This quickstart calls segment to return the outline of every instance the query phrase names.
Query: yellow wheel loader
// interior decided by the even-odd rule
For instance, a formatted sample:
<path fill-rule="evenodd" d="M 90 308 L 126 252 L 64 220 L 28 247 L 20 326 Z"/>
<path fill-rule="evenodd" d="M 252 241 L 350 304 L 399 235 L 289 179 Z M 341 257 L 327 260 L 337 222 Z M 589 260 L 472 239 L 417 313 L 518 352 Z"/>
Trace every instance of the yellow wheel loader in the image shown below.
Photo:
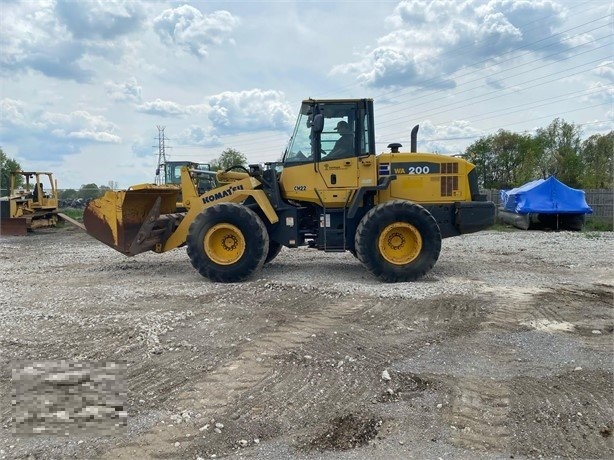
<path fill-rule="evenodd" d="M 478 193 L 478 182 L 475 167 L 463 159 L 416 151 L 417 126 L 412 132 L 410 152 L 400 153 L 401 144 L 393 143 L 388 146 L 392 151 L 376 155 L 372 99 L 318 100 L 304 100 L 291 140 L 281 162 L 232 168 L 215 174 L 217 187 L 199 194 L 194 178 L 198 171 L 183 166 L 181 174 L 181 187 L 143 184 L 118 192 L 107 192 L 102 198 L 91 201 L 84 213 L 84 223 L 88 233 L 129 257 L 145 251 L 165 252 L 185 245 L 192 265 L 202 275 L 214 281 L 235 282 L 244 280 L 276 257 L 283 246 L 290 248 L 305 246 L 329 252 L 351 251 L 374 275 L 387 282 L 413 281 L 428 273 L 437 261 L 443 238 L 482 230 L 494 224 L 495 206 Z M 183 208 L 177 209 L 177 196 L 181 191 Z"/>
<path fill-rule="evenodd" d="M 51 172 L 15 171 L 10 172 L 9 195 L 0 199 L 0 235 L 26 235 L 28 231 L 38 228 L 53 227 L 58 223 L 58 194 L 57 185 Z M 23 186 L 17 186 L 17 179 L 20 175 L 23 179 Z"/>

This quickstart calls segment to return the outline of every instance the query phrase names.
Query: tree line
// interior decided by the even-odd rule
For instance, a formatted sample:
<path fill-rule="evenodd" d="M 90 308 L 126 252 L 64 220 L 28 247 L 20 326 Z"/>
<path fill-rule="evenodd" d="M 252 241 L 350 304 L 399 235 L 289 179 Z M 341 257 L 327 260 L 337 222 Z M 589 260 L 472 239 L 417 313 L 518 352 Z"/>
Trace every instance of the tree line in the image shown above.
<path fill-rule="evenodd" d="M 614 184 L 613 174 L 614 168 L 614 131 L 604 134 L 595 134 L 582 141 L 580 126 L 556 118 L 547 127 L 538 129 L 534 135 L 516 133 L 500 129 L 496 134 L 480 138 L 468 147 L 462 157 L 476 165 L 480 186 L 486 189 L 508 189 L 522 185 L 532 180 L 553 176 L 570 187 L 585 189 L 612 189 Z"/>

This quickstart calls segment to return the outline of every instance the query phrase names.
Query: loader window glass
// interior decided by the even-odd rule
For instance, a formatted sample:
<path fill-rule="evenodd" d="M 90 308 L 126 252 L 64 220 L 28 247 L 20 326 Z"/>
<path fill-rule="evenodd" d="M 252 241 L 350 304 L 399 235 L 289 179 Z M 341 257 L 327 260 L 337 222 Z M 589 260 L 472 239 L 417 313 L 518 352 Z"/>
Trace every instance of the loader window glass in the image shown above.
<path fill-rule="evenodd" d="M 322 144 L 323 154 L 322 161 L 350 157 L 355 155 L 355 130 L 352 121 L 348 117 L 338 118 L 326 118 L 324 128 L 322 135 Z"/>
<path fill-rule="evenodd" d="M 301 113 L 299 117 L 283 161 L 286 163 L 299 163 L 313 160 L 311 143 L 311 132 L 310 115 Z"/>
<path fill-rule="evenodd" d="M 368 117 L 364 116 L 363 119 L 363 124 L 362 128 L 363 134 L 361 138 L 360 150 L 359 155 L 365 155 L 370 153 L 369 144 L 369 128 Z"/>
<path fill-rule="evenodd" d="M 181 169 L 182 165 L 168 165 L 168 167 L 166 167 L 166 176 L 165 183 L 168 184 L 175 184 L 180 183 L 181 173 Z"/>
<path fill-rule="evenodd" d="M 284 164 L 314 161 L 314 154 L 317 161 L 326 161 L 362 155 L 369 152 L 370 126 L 366 112 L 359 104 L 353 101 L 349 102 L 323 101 L 316 104 L 303 104 L 300 114 L 287 150 L 283 160 Z M 323 116 L 323 131 L 318 134 L 312 134 L 312 120 L 316 113 Z M 319 145 L 314 145 L 319 139 Z"/>
<path fill-rule="evenodd" d="M 362 126 L 360 111 L 355 103 L 333 103 L 320 104 L 325 118 L 324 129 L 321 135 L 322 161 L 353 157 L 361 150 Z"/>

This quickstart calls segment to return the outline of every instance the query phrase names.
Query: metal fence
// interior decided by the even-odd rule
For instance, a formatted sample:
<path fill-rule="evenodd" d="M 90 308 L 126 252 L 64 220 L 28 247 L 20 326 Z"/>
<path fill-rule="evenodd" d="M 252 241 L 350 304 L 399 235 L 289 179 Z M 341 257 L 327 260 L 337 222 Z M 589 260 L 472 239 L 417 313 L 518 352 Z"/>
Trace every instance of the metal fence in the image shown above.
<path fill-rule="evenodd" d="M 614 190 L 604 189 L 587 189 L 585 192 L 585 197 L 588 205 L 592 208 L 593 212 L 592 216 L 611 220 L 614 219 Z M 499 208 L 500 202 L 500 191 L 490 189 L 484 191 L 489 201 L 493 201 Z"/>

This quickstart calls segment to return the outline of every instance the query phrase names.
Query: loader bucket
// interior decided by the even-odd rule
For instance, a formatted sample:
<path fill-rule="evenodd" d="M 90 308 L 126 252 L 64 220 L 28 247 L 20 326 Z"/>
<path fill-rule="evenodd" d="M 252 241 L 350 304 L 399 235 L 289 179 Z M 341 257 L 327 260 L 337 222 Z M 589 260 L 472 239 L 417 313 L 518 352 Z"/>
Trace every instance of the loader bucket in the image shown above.
<path fill-rule="evenodd" d="M 162 244 L 168 237 L 172 230 L 169 226 L 171 221 L 164 215 L 175 213 L 177 200 L 180 189 L 175 186 L 164 186 L 143 185 L 133 187 L 129 190 L 115 191 L 108 191 L 100 198 L 91 201 L 84 211 L 83 222 L 87 233 L 95 238 L 127 256 L 131 256 L 149 250 L 154 249 L 157 244 Z"/>

